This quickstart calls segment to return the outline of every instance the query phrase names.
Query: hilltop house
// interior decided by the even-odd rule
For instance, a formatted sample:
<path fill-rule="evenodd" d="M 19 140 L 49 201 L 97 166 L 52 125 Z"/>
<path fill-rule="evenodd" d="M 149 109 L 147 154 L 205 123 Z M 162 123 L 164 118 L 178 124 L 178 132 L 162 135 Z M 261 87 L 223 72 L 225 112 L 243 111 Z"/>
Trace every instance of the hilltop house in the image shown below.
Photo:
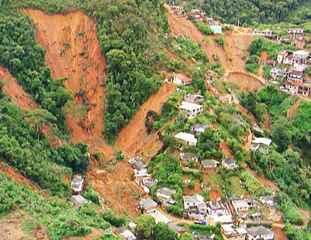
<path fill-rule="evenodd" d="M 247 215 L 250 209 L 253 208 L 253 201 L 249 199 L 233 199 L 232 198 L 231 203 L 237 215 L 243 218 L 245 218 Z"/>
<path fill-rule="evenodd" d="M 288 30 L 288 39 L 298 48 L 304 48 L 305 43 L 304 38 L 304 29 L 302 28 L 292 28 Z"/>
<path fill-rule="evenodd" d="M 204 101 L 204 97 L 202 95 L 198 94 L 186 94 L 184 98 L 184 101 L 187 102 L 195 103 L 199 104 L 203 102 Z"/>
<path fill-rule="evenodd" d="M 175 189 L 171 189 L 166 187 L 161 187 L 163 188 L 158 189 L 156 193 L 157 200 L 158 199 L 161 203 L 162 205 L 167 206 L 175 204 L 175 200 L 173 199 L 173 195 L 176 194 L 176 190 Z"/>
<path fill-rule="evenodd" d="M 275 80 L 280 78 L 283 79 L 285 78 L 287 73 L 286 70 L 282 69 L 283 68 L 274 67 L 273 69 L 272 67 L 270 74 L 272 79 Z"/>
<path fill-rule="evenodd" d="M 180 153 L 180 160 L 184 162 L 191 162 L 189 161 L 197 162 L 198 160 L 198 159 L 196 155 L 192 153 Z"/>
<path fill-rule="evenodd" d="M 196 124 L 192 126 L 191 131 L 196 135 L 200 135 L 198 134 L 204 133 L 204 132 L 208 127 L 208 125 L 206 124 Z"/>
<path fill-rule="evenodd" d="M 203 106 L 198 104 L 184 101 L 183 100 L 179 108 L 179 109 L 186 114 L 189 119 L 196 117 L 199 114 L 203 112 Z"/>
<path fill-rule="evenodd" d="M 72 180 L 71 183 L 71 188 L 74 194 L 78 194 L 82 192 L 83 188 L 84 178 L 80 175 L 74 175 Z"/>
<path fill-rule="evenodd" d="M 271 39 L 276 39 L 277 37 L 273 32 L 273 31 L 268 29 L 266 30 L 256 30 L 256 28 L 253 32 L 253 35 L 256 35 L 264 37 Z"/>
<path fill-rule="evenodd" d="M 78 208 L 87 203 L 88 203 L 88 200 L 84 198 L 84 197 L 79 194 L 77 195 L 72 195 L 70 199 L 71 201 L 74 205 L 74 206 Z"/>
<path fill-rule="evenodd" d="M 263 204 L 267 206 L 272 208 L 273 207 L 275 206 L 275 200 L 273 196 L 263 196 L 259 198 L 259 201 Z"/>
<path fill-rule="evenodd" d="M 273 240 L 274 238 L 274 232 L 269 229 L 265 227 L 261 226 L 256 226 L 258 227 L 252 227 L 247 229 L 247 239 L 250 240 Z"/>
<path fill-rule="evenodd" d="M 208 170 L 217 168 L 217 167 L 219 164 L 219 162 L 215 160 L 203 160 L 202 162 L 201 160 L 201 165 L 203 170 Z"/>
<path fill-rule="evenodd" d="M 226 158 L 222 160 L 222 165 L 225 169 L 232 170 L 238 168 L 238 164 L 237 166 L 235 159 L 231 158 Z"/>
<path fill-rule="evenodd" d="M 222 224 L 227 223 L 232 223 L 233 221 L 232 215 L 230 213 L 221 201 L 209 201 L 207 205 L 207 211 L 208 215 L 207 216 L 210 222 L 214 224 L 218 223 Z"/>
<path fill-rule="evenodd" d="M 158 204 L 153 200 L 150 198 L 146 198 L 148 199 L 141 199 L 139 203 L 139 208 L 144 212 L 146 212 L 153 209 L 157 208 Z"/>
<path fill-rule="evenodd" d="M 224 238 L 224 239 L 229 240 L 245 240 L 247 234 L 247 230 L 245 228 L 236 226 L 232 224 L 222 224 L 221 227 L 221 232 Z"/>
<path fill-rule="evenodd" d="M 252 140 L 252 144 L 251 149 L 252 151 L 256 151 L 262 146 L 270 146 L 272 142 L 272 140 L 268 138 L 256 138 L 256 137 Z"/>
<path fill-rule="evenodd" d="M 212 18 L 207 18 L 207 22 L 211 30 L 214 34 L 221 34 L 222 32 L 222 27 L 220 22 L 216 20 L 215 20 Z"/>
<path fill-rule="evenodd" d="M 127 229 L 121 229 L 120 232 L 120 236 L 125 240 L 136 240 L 136 236 L 131 231 Z"/>
<path fill-rule="evenodd" d="M 177 134 L 174 137 L 175 139 L 184 143 L 190 146 L 196 146 L 197 142 L 197 138 L 192 134 L 187 133 L 183 132 L 181 132 Z"/>
<path fill-rule="evenodd" d="M 192 83 L 192 79 L 187 76 L 184 74 L 178 73 L 174 73 L 171 79 L 171 83 L 172 82 L 177 85 L 191 85 Z"/>
<path fill-rule="evenodd" d="M 167 224 L 171 222 L 171 219 L 170 219 L 160 211 L 156 209 L 152 209 L 148 211 L 147 210 L 146 215 L 152 216 L 156 223 L 156 224 L 161 223 Z"/>
<path fill-rule="evenodd" d="M 202 196 L 198 194 L 191 196 L 183 196 L 184 207 L 185 213 L 188 217 L 197 220 L 203 220 L 205 217 L 207 213 L 207 206 Z"/>
<path fill-rule="evenodd" d="M 189 19 L 199 21 L 203 21 L 205 18 L 205 12 L 199 9 L 192 9 L 187 15 Z"/>

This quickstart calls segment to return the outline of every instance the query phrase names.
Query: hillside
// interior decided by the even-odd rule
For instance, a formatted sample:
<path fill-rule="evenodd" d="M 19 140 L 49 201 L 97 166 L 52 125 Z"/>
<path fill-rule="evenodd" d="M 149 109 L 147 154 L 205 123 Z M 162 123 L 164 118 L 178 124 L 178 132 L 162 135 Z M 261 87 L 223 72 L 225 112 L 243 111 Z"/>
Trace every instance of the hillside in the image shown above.
<path fill-rule="evenodd" d="M 284 67 L 285 64 L 275 64 L 278 53 L 283 50 L 295 51 L 294 46 L 254 35 L 251 26 L 279 26 L 276 22 L 287 21 L 290 26 L 308 26 L 308 13 L 302 7 L 310 8 L 305 1 L 240 1 L 174 1 L 174 4 L 185 4 L 185 9 L 179 13 L 179 6 L 167 5 L 173 1 L 147 0 L 50 0 L 0 0 L 0 240 L 203 240 L 228 240 L 232 234 L 242 240 L 263 231 L 274 236 L 274 240 L 310 240 L 310 129 L 311 104 L 309 96 L 295 95 L 281 91 L 282 81 L 271 77 L 272 67 Z M 213 32 L 208 17 L 215 17 L 227 23 L 236 23 L 237 19 L 246 27 L 222 24 L 220 33 Z M 202 21 L 189 17 L 194 7 L 203 8 L 207 14 Z M 308 68 L 304 75 L 311 76 Z M 275 61 L 271 67 L 268 61 Z"/>

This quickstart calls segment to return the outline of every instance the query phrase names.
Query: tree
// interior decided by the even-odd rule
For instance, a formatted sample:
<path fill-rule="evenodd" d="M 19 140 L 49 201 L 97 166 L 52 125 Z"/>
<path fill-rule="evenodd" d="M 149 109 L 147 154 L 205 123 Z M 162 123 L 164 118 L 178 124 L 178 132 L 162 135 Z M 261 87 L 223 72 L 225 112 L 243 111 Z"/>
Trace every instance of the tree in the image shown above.
<path fill-rule="evenodd" d="M 157 240 L 177 240 L 177 235 L 173 230 L 169 229 L 169 228 L 166 224 L 162 223 L 160 223 L 156 225 L 154 229 L 154 239 Z"/>
<path fill-rule="evenodd" d="M 143 215 L 139 217 L 138 217 L 136 221 L 137 225 L 137 227 L 138 237 L 139 235 L 141 239 L 147 239 L 151 237 L 152 236 L 155 224 L 156 224 L 154 220 L 151 216 Z"/>
<path fill-rule="evenodd" d="M 277 144 L 279 150 L 283 152 L 283 151 L 287 149 L 288 145 L 292 143 L 292 137 L 291 130 L 292 126 L 287 119 L 288 118 L 282 117 L 281 117 L 273 124 L 272 129 L 272 137 L 273 141 Z"/>
<path fill-rule="evenodd" d="M 37 109 L 27 112 L 25 116 L 26 121 L 28 121 L 31 126 L 38 132 L 42 127 L 48 123 L 55 123 L 57 120 L 55 116 L 48 111 L 44 109 L 39 109 L 41 108 Z"/>

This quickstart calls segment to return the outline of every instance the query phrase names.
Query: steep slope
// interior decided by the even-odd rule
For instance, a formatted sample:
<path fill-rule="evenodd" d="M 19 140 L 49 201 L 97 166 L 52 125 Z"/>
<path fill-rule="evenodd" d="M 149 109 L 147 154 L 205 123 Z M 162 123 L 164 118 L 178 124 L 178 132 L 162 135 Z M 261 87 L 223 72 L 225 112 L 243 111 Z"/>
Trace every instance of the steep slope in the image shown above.
<path fill-rule="evenodd" d="M 129 155 L 133 155 L 137 153 L 141 150 L 146 143 L 145 141 L 147 136 L 147 132 L 145 126 L 145 118 L 148 112 L 152 110 L 159 113 L 162 105 L 166 102 L 168 98 L 175 90 L 175 85 L 170 84 L 166 84 L 161 87 L 159 91 L 153 95 L 141 106 L 139 110 L 134 116 L 128 125 L 124 128 L 123 128 L 118 137 L 116 142 L 116 146 L 124 152 Z"/>
<path fill-rule="evenodd" d="M 32 18 L 37 30 L 37 41 L 43 46 L 46 51 L 46 64 L 50 67 L 53 78 L 66 78 L 64 83 L 66 88 L 70 90 L 74 97 L 74 101 L 68 108 L 68 113 L 66 117 L 67 125 L 70 130 L 72 142 L 82 142 L 90 143 L 102 135 L 105 91 L 104 85 L 105 81 L 106 64 L 101 52 L 96 33 L 96 23 L 83 13 L 78 11 L 65 14 L 49 15 L 37 10 L 28 9 L 22 11 Z"/>
<path fill-rule="evenodd" d="M 12 101 L 13 102 L 17 105 L 24 110 L 34 110 L 37 106 L 37 105 L 33 100 L 30 95 L 26 93 L 23 89 L 18 83 L 14 77 L 10 74 L 8 70 L 0 66 L 0 79 L 3 80 L 3 90 L 6 95 L 9 96 Z"/>

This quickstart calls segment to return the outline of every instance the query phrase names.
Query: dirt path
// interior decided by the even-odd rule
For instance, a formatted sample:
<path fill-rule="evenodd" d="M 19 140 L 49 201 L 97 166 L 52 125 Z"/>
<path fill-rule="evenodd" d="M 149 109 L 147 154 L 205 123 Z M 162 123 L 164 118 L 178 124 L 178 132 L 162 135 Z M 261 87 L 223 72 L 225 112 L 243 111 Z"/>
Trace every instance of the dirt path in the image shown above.
<path fill-rule="evenodd" d="M 22 11 L 27 15 L 31 17 L 37 29 L 36 37 L 38 41 L 46 51 L 46 63 L 50 68 L 54 79 L 66 77 L 65 86 L 74 96 L 74 101 L 68 109 L 66 120 L 71 133 L 71 141 L 75 143 L 78 142 L 93 143 L 96 139 L 100 139 L 102 135 L 104 115 L 105 90 L 104 86 L 105 82 L 106 66 L 106 62 L 102 55 L 98 39 L 96 33 L 96 25 L 94 21 L 82 12 L 78 11 L 65 14 L 48 15 L 41 11 L 37 10 L 28 9 Z"/>
<path fill-rule="evenodd" d="M 147 132 L 145 126 L 145 118 L 147 114 L 150 110 L 160 113 L 161 107 L 168 99 L 176 89 L 175 85 L 171 84 L 164 84 L 159 91 L 150 97 L 140 108 L 126 127 L 122 129 L 117 139 L 116 144 L 117 148 L 121 150 L 129 156 L 131 156 L 137 153 L 144 148 L 144 146 L 148 144 L 152 137 L 147 137 Z M 157 137 L 153 136 L 154 140 Z"/>

